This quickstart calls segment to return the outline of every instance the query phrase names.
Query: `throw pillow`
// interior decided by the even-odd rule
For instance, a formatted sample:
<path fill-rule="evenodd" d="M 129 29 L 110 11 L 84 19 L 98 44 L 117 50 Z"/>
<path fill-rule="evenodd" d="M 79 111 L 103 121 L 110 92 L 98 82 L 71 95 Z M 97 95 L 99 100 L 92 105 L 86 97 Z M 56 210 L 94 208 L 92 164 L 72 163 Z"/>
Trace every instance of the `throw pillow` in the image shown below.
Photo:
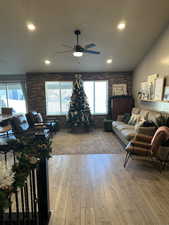
<path fill-rule="evenodd" d="M 156 125 L 152 122 L 148 121 L 144 121 L 143 125 L 141 126 L 146 127 L 155 127 Z"/>
<path fill-rule="evenodd" d="M 123 115 L 118 115 L 117 117 L 117 121 L 122 121 L 123 123 Z"/>
<path fill-rule="evenodd" d="M 135 130 L 136 130 L 140 127 L 144 127 L 143 126 L 145 122 L 145 120 L 144 119 L 140 117 L 140 119 L 136 122 L 135 126 Z"/>
<path fill-rule="evenodd" d="M 122 121 L 126 123 L 128 123 L 130 119 L 131 116 L 130 113 L 125 113 L 123 116 Z"/>
<path fill-rule="evenodd" d="M 129 121 L 128 122 L 129 125 L 133 125 L 133 126 L 140 120 L 141 116 L 138 114 L 132 114 L 132 116 L 131 116 Z"/>

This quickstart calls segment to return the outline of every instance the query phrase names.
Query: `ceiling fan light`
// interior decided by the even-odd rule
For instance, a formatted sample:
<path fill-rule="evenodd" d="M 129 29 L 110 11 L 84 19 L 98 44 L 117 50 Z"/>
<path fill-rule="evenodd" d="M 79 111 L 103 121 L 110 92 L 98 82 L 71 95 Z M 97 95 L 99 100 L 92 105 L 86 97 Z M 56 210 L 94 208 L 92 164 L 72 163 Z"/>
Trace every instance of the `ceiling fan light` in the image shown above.
<path fill-rule="evenodd" d="M 74 53 L 73 51 L 73 56 L 78 57 L 82 57 L 83 56 L 83 52 L 79 52 L 75 51 Z"/>

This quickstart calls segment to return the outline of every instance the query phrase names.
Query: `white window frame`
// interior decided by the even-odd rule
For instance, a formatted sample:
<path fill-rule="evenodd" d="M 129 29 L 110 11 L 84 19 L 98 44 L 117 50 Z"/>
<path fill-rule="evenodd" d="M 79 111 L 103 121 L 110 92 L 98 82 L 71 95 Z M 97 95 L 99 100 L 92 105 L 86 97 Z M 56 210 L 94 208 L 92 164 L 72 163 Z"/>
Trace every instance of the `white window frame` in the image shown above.
<path fill-rule="evenodd" d="M 94 106 L 93 104 L 94 112 L 93 111 L 92 115 L 107 115 L 108 113 L 108 80 L 84 80 L 83 83 L 88 82 L 93 82 L 93 92 L 94 100 L 93 102 Z M 106 91 L 107 89 L 106 94 L 106 112 L 104 113 L 96 113 L 95 110 L 95 82 L 104 82 L 102 81 L 106 82 Z M 60 83 L 67 82 L 68 82 L 72 83 L 72 90 L 73 92 L 73 81 L 45 81 L 45 94 L 46 114 L 48 116 L 62 116 L 67 114 L 65 113 L 60 112 L 59 114 L 53 114 L 51 115 L 47 113 L 47 83 L 52 82 L 50 83 L 55 82 L 59 82 L 59 94 L 60 100 L 59 98 L 60 109 L 62 109 L 61 98 L 61 92 Z"/>
<path fill-rule="evenodd" d="M 82 82 L 85 82 L 83 83 L 88 82 L 93 82 L 93 94 L 94 98 L 93 101 L 93 105 L 94 113 L 93 111 L 92 115 L 107 115 L 108 113 L 108 80 L 86 80 Z M 96 113 L 95 110 L 95 82 L 104 82 L 102 81 L 106 82 L 106 112 L 104 113 Z"/>
<path fill-rule="evenodd" d="M 46 110 L 46 115 L 48 116 L 52 116 L 50 117 L 55 116 L 62 116 L 67 114 L 62 112 L 61 112 L 57 114 L 52 114 L 52 115 L 47 113 L 48 109 L 47 111 L 47 83 L 50 83 L 59 82 L 59 97 L 60 111 L 62 111 L 61 95 L 61 83 L 67 82 L 72 83 L 72 88 L 73 86 L 73 81 L 45 81 L 45 100 L 46 108 L 45 106 Z M 72 89 L 73 91 L 73 88 Z"/>
<path fill-rule="evenodd" d="M 5 86 L 6 97 L 7 99 L 6 98 L 7 103 L 7 107 L 9 107 L 9 100 L 8 85 L 11 84 L 21 84 L 21 82 L 16 80 L 17 81 L 0 81 L 0 84 L 4 84 Z M 26 114 L 28 111 L 27 99 L 25 95 L 24 97 L 26 110 Z M 26 82 L 24 81 L 25 89 L 26 87 Z M 21 87 L 22 89 L 22 84 Z M 22 91 L 23 93 L 23 88 Z"/>

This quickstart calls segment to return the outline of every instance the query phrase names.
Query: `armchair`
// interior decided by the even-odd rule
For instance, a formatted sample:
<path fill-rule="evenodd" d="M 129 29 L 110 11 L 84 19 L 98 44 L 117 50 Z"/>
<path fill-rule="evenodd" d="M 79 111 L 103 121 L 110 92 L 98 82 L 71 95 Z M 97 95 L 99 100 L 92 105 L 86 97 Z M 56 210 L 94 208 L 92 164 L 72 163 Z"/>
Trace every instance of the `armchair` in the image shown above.
<path fill-rule="evenodd" d="M 142 134 L 137 134 L 133 140 L 131 141 L 130 141 L 125 150 L 126 150 L 126 155 L 124 163 L 124 166 L 125 168 L 127 164 L 130 157 L 131 159 L 133 155 L 141 156 L 150 158 L 151 160 L 154 158 L 160 161 L 160 170 L 164 168 L 167 162 L 167 159 L 161 160 L 159 156 L 159 152 L 160 146 L 166 142 L 169 138 L 169 128 L 164 126 L 163 126 L 159 128 L 158 129 L 154 135 L 155 136 L 149 136 Z M 168 153 L 167 156 L 168 158 Z"/>
<path fill-rule="evenodd" d="M 26 136 L 29 135 L 43 136 L 47 138 L 49 137 L 49 130 L 47 129 L 42 129 L 44 130 L 40 129 L 32 128 L 29 124 L 27 120 L 26 116 L 21 114 L 22 115 L 13 116 L 11 120 L 12 131 L 13 131 L 15 136 L 18 137 L 20 137 L 26 135 Z"/>
<path fill-rule="evenodd" d="M 44 121 L 42 116 L 41 113 L 35 112 L 37 111 L 31 111 L 33 112 L 28 112 L 26 115 L 28 123 L 29 123 L 30 127 L 35 128 L 46 128 L 50 130 L 50 132 L 55 132 L 59 130 L 59 122 L 57 121 Z"/>

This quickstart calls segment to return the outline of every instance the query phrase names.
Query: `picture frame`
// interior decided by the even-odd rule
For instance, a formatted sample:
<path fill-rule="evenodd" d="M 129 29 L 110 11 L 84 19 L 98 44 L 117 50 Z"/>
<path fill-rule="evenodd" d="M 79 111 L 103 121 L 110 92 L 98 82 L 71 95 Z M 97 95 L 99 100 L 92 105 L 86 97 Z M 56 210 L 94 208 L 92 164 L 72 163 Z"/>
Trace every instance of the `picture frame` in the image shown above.
<path fill-rule="evenodd" d="M 155 95 L 155 83 L 159 76 L 158 74 L 152 74 L 148 76 L 149 90 L 149 99 L 152 100 L 154 99 Z"/>
<path fill-rule="evenodd" d="M 164 90 L 164 96 L 163 100 L 165 101 L 169 101 L 169 86 L 166 86 Z"/>
<path fill-rule="evenodd" d="M 112 96 L 128 95 L 127 94 L 127 84 L 113 84 L 112 87 Z"/>
<path fill-rule="evenodd" d="M 150 100 L 150 83 L 148 82 L 141 82 L 140 98 L 142 100 Z"/>
<path fill-rule="evenodd" d="M 159 99 L 159 101 L 162 100 L 163 96 L 164 81 L 164 78 L 157 78 L 155 82 L 155 87 L 154 100 L 158 101 Z"/>

